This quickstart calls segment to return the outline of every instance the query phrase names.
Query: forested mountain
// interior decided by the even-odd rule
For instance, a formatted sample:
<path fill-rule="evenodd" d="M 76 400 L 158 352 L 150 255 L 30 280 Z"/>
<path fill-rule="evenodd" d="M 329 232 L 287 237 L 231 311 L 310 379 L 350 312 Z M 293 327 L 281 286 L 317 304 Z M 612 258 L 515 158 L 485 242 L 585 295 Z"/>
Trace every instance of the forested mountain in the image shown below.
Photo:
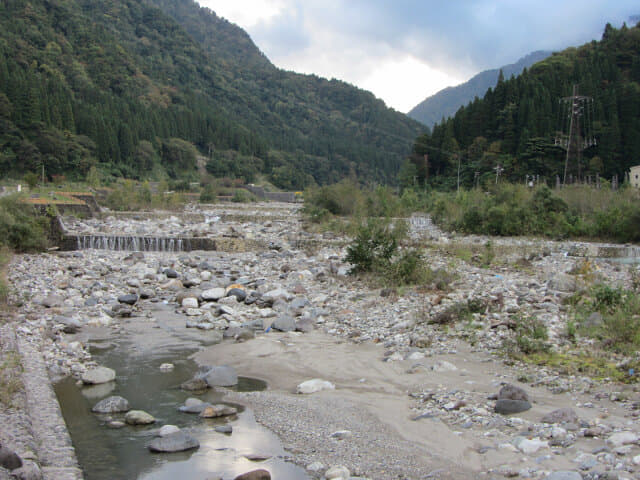
<path fill-rule="evenodd" d="M 459 110 L 455 116 L 435 126 L 432 133 L 417 137 L 412 158 L 420 182 L 428 175 L 430 184 L 453 187 L 456 182 L 459 158 L 462 184 L 470 187 L 476 181 L 491 181 L 495 176 L 494 167 L 500 165 L 503 169 L 502 176 L 514 181 L 523 181 L 526 175 L 539 175 L 554 183 L 556 175 L 563 177 L 565 151 L 554 145 L 555 132 L 567 121 L 565 108 L 567 104 L 559 99 L 572 95 L 573 85 L 577 85 L 580 94 L 594 99 L 583 117 L 583 124 L 588 122 L 597 144 L 585 150 L 581 166 L 570 165 L 571 174 L 611 177 L 617 174 L 621 181 L 630 166 L 640 164 L 640 25 L 616 29 L 607 24 L 601 40 L 557 53 L 536 64 L 516 78 L 508 80 L 500 78 L 495 88 L 489 90 L 484 97 Z M 424 154 L 428 154 L 428 171 L 425 170 Z"/>
<path fill-rule="evenodd" d="M 488 90 L 496 85 L 501 70 L 505 78 L 518 75 L 526 68 L 548 57 L 552 53 L 548 51 L 537 51 L 529 54 L 512 64 L 506 65 L 500 68 L 483 71 L 473 77 L 465 83 L 452 87 L 448 87 L 427 98 L 408 112 L 408 116 L 430 127 L 442 120 L 454 115 L 459 108 L 466 105 L 477 97 L 482 97 Z"/>
<path fill-rule="evenodd" d="M 241 176 L 250 181 L 256 172 L 264 172 L 283 188 L 300 188 L 311 182 L 328 183 L 353 173 L 364 181 L 391 181 L 422 127 L 411 119 L 388 108 L 371 94 L 342 82 L 286 72 L 275 68 L 241 29 L 189 0 L 6 0 L 0 3 L 0 175 L 21 175 L 28 171 L 40 171 L 43 164 L 48 175 L 62 174 L 76 178 L 83 177 L 92 165 L 109 174 L 140 178 L 156 177 L 195 178 L 195 148 L 210 159 L 206 169 L 217 175 Z"/>

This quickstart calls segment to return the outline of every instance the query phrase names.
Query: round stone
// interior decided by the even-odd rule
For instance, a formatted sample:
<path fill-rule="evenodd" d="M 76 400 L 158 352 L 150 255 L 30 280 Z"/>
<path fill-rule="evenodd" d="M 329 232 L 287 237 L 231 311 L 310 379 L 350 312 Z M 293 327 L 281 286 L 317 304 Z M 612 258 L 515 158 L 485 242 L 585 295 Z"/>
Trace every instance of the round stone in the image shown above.
<path fill-rule="evenodd" d="M 99 402 L 92 408 L 92 412 L 101 414 L 126 412 L 130 410 L 129 402 L 124 398 L 120 396 L 111 396 L 104 399 Z"/>

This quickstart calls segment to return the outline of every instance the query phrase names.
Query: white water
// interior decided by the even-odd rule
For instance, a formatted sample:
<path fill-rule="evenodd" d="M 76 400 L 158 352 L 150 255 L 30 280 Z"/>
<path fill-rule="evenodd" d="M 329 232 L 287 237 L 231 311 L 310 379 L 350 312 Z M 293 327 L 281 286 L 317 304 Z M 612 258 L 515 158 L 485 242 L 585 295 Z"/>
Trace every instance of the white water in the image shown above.
<path fill-rule="evenodd" d="M 77 235 L 77 250 L 90 249 L 95 249 L 121 251 L 142 251 L 147 252 L 151 251 L 168 252 L 179 252 L 184 251 L 184 240 L 180 238 L 162 237 L 130 236 L 104 235 Z"/>

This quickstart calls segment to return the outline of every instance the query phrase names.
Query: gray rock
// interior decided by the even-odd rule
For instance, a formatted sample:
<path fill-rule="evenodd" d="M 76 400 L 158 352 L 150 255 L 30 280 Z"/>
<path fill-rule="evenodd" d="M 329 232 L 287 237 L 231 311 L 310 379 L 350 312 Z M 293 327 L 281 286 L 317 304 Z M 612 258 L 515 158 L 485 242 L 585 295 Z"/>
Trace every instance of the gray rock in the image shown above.
<path fill-rule="evenodd" d="M 271 480 L 271 476 L 269 472 L 263 469 L 259 469 L 242 474 L 235 477 L 234 480 Z"/>
<path fill-rule="evenodd" d="M 302 297 L 297 297 L 293 299 L 289 305 L 291 309 L 302 309 L 310 305 L 310 303 L 306 298 Z"/>
<path fill-rule="evenodd" d="M 139 293 L 141 299 L 147 299 L 155 297 L 155 293 L 154 290 L 146 288 L 142 289 L 141 289 Z"/>
<path fill-rule="evenodd" d="M 182 280 L 183 285 L 187 288 L 189 288 L 200 285 L 201 281 L 202 280 L 198 277 L 194 276 L 189 276 Z"/>
<path fill-rule="evenodd" d="M 173 279 L 178 278 L 178 273 L 174 270 L 170 268 L 166 268 L 163 273 L 165 274 L 167 278 L 171 278 Z"/>
<path fill-rule="evenodd" d="M 237 408 L 222 404 L 217 404 L 215 405 L 209 405 L 204 408 L 200 414 L 200 417 L 207 418 L 216 418 L 224 416 L 228 416 L 237 414 Z"/>
<path fill-rule="evenodd" d="M 104 399 L 99 402 L 92 408 L 92 412 L 97 413 L 105 414 L 110 413 L 117 413 L 126 412 L 130 410 L 130 406 L 128 401 L 124 398 L 120 396 L 111 396 Z"/>
<path fill-rule="evenodd" d="M 238 381 L 237 373 L 233 367 L 224 365 L 226 366 L 215 366 L 208 370 L 203 377 L 206 382 L 210 387 L 221 386 L 233 386 L 237 385 Z"/>
<path fill-rule="evenodd" d="M 272 323 L 272 328 L 284 332 L 288 332 L 296 330 L 296 323 L 294 318 L 288 315 L 281 315 Z"/>
<path fill-rule="evenodd" d="M 141 410 L 130 410 L 125 416 L 125 422 L 130 425 L 145 425 L 150 424 L 155 422 L 157 420 L 153 416 Z"/>
<path fill-rule="evenodd" d="M 190 296 L 183 299 L 182 298 L 181 304 L 183 308 L 190 308 L 197 309 L 199 305 L 197 298 L 191 297 Z"/>
<path fill-rule="evenodd" d="M 0 465 L 8 470 L 13 470 L 21 467 L 23 463 L 20 457 L 12 450 L 4 446 L 0 446 Z"/>
<path fill-rule="evenodd" d="M 84 325 L 79 320 L 72 318 L 61 316 L 57 316 L 53 319 L 55 323 L 63 325 L 62 332 L 69 334 L 75 334 Z"/>
<path fill-rule="evenodd" d="M 211 404 L 207 402 L 204 402 L 198 399 L 188 399 L 185 401 L 185 405 L 179 407 L 179 410 L 184 413 L 199 414 L 207 407 L 211 406 Z M 192 400 L 198 400 L 196 402 Z"/>
<path fill-rule="evenodd" d="M 295 323 L 296 330 L 301 332 L 308 333 L 314 330 L 314 322 L 312 319 L 308 318 L 298 318 Z"/>
<path fill-rule="evenodd" d="M 12 478 L 19 480 L 41 480 L 43 477 L 43 475 L 39 465 L 32 460 L 25 460 L 20 468 L 16 469 L 11 472 Z"/>
<path fill-rule="evenodd" d="M 556 471 L 551 473 L 545 477 L 545 480 L 582 480 L 582 475 L 575 471 Z"/>
<path fill-rule="evenodd" d="M 501 389 L 498 394 L 498 400 L 507 399 L 512 400 L 516 400 L 529 401 L 528 395 L 522 388 L 515 386 L 511 384 L 505 384 Z"/>
<path fill-rule="evenodd" d="M 247 292 L 245 290 L 238 288 L 233 288 L 228 291 L 226 296 L 229 297 L 235 297 L 238 302 L 241 302 L 245 300 L 247 296 Z"/>
<path fill-rule="evenodd" d="M 82 375 L 81 379 L 83 383 L 88 384 L 100 384 L 109 382 L 114 380 L 116 376 L 115 371 L 107 367 L 99 366 L 98 367 L 88 370 Z"/>
<path fill-rule="evenodd" d="M 499 399 L 496 403 L 494 410 L 496 414 L 497 413 L 505 415 L 518 413 L 523 412 L 528 410 L 532 408 L 531 402 L 524 400 Z"/>
<path fill-rule="evenodd" d="M 180 431 L 180 430 L 177 426 L 169 424 L 168 424 L 161 427 L 158 432 L 158 436 L 160 437 L 164 437 L 169 435 Z"/>
<path fill-rule="evenodd" d="M 216 301 L 224 297 L 225 295 L 225 289 L 223 288 L 211 288 L 213 289 L 208 289 L 203 291 L 201 295 L 204 301 Z"/>
<path fill-rule="evenodd" d="M 129 305 L 134 305 L 138 300 L 138 296 L 135 294 L 125 294 L 117 297 L 118 302 L 123 303 Z"/>
<path fill-rule="evenodd" d="M 162 437 L 154 438 L 148 445 L 149 450 L 153 452 L 166 453 L 185 451 L 199 448 L 199 443 L 196 439 L 182 431 L 178 431 Z"/>
<path fill-rule="evenodd" d="M 542 423 L 547 423 L 551 424 L 556 423 L 579 423 L 579 419 L 576 413 L 572 408 L 567 407 L 565 408 L 561 408 L 553 411 L 544 416 L 541 420 Z"/>
<path fill-rule="evenodd" d="M 210 387 L 207 383 L 204 378 L 194 378 L 196 379 L 189 380 L 181 384 L 180 387 L 182 390 L 189 391 L 200 391 L 208 389 Z"/>
<path fill-rule="evenodd" d="M 214 429 L 216 432 L 226 434 L 231 434 L 233 430 L 232 426 L 230 425 L 219 425 L 221 426 L 216 426 Z"/>
<path fill-rule="evenodd" d="M 61 296 L 52 294 L 42 299 L 41 304 L 45 307 L 49 308 L 60 307 L 63 305 L 64 300 Z"/>

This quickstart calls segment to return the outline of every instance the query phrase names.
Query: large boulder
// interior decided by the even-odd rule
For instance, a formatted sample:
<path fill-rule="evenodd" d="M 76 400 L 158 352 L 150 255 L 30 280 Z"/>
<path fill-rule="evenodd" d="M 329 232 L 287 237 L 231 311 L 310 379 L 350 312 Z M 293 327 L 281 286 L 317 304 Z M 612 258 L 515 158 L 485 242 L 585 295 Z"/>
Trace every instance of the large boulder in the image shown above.
<path fill-rule="evenodd" d="M 203 376 L 204 379 L 210 387 L 221 386 L 223 387 L 228 386 L 234 386 L 238 384 L 238 377 L 234 367 L 224 365 L 222 366 L 215 366 L 208 370 Z"/>
<path fill-rule="evenodd" d="M 83 373 L 81 379 L 84 384 L 88 384 L 92 385 L 106 383 L 114 380 L 116 376 L 115 371 L 107 367 L 102 366 L 98 366 Z"/>
<path fill-rule="evenodd" d="M 155 438 L 148 444 L 149 451 L 163 453 L 170 453 L 196 449 L 200 447 L 199 443 L 196 439 L 182 431 L 177 431 L 164 436 Z"/>
<path fill-rule="evenodd" d="M 141 410 L 130 410 L 125 416 L 125 422 L 130 425 L 146 425 L 150 424 L 155 423 L 156 419 L 148 413 Z"/>
<path fill-rule="evenodd" d="M 497 413 L 505 415 L 519 413 L 529 410 L 532 406 L 529 400 L 528 394 L 521 388 L 510 384 L 505 384 L 498 394 L 497 401 L 494 410 Z"/>
<path fill-rule="evenodd" d="M 116 413 L 126 412 L 130 410 L 130 406 L 128 401 L 124 398 L 120 396 L 111 396 L 104 399 L 99 402 L 92 408 L 92 412 L 97 413 L 103 414 Z"/>

